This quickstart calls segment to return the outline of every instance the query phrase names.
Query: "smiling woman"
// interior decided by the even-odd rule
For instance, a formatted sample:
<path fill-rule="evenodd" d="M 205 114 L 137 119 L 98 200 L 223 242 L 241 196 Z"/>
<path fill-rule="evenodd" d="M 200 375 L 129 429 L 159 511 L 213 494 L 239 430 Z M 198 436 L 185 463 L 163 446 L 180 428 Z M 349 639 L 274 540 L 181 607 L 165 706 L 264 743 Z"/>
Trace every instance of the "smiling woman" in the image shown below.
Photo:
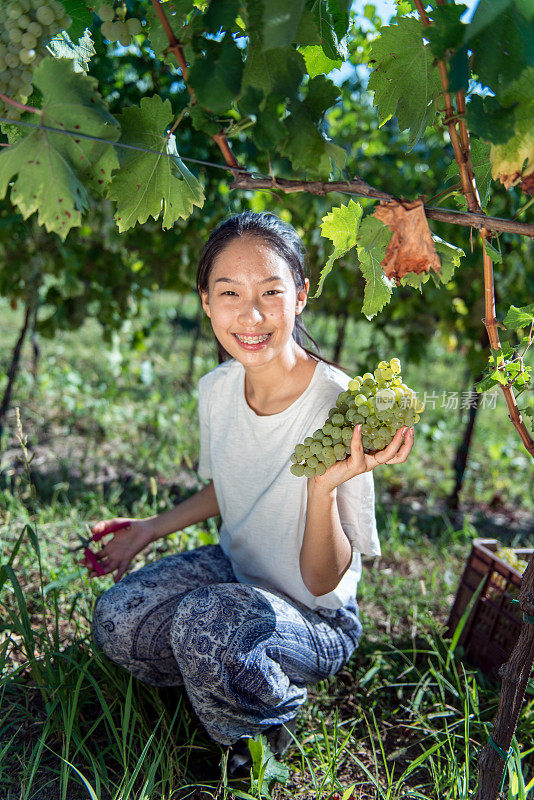
<path fill-rule="evenodd" d="M 219 350 L 219 365 L 200 379 L 198 389 L 200 440 L 198 475 L 211 483 L 176 508 L 151 519 L 131 522 L 150 541 L 214 515 L 222 516 L 219 543 L 163 558 L 126 577 L 98 599 L 93 622 L 93 635 L 106 654 L 149 684 L 183 684 L 195 711 L 210 736 L 221 744 L 237 744 L 229 765 L 243 764 L 243 739 L 264 732 L 279 756 L 291 740 L 282 736 L 282 726 L 292 724 L 307 695 L 306 686 L 337 673 L 356 649 L 362 632 L 356 595 L 361 572 L 361 554 L 381 555 L 374 512 L 373 472 L 355 469 L 344 480 L 321 485 L 301 480 L 289 471 L 294 445 L 320 426 L 341 391 L 347 390 L 350 376 L 301 344 L 306 331 L 300 319 L 308 294 L 304 248 L 295 230 L 273 214 L 244 213 L 227 221 L 212 233 L 200 256 L 197 284 L 202 306 L 210 320 Z M 104 569 L 114 550 L 114 541 L 102 550 Z M 400 460 L 406 458 L 412 443 L 406 442 L 399 451 Z M 120 532 L 126 546 L 129 534 Z"/>

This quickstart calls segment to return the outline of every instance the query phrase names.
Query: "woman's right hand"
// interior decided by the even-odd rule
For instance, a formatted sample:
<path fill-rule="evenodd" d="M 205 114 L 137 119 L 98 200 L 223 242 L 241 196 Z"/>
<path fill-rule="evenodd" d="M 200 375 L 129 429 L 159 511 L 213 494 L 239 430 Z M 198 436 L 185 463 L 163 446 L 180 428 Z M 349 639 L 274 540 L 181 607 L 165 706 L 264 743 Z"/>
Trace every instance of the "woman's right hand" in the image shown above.
<path fill-rule="evenodd" d="M 133 558 L 153 540 L 153 525 L 151 520 L 118 518 L 98 522 L 91 529 L 91 534 L 113 534 L 113 538 L 108 541 L 99 551 L 91 547 L 103 571 L 101 575 L 109 574 L 115 571 L 114 582 L 116 583 L 121 579 Z M 80 562 L 89 569 L 89 577 L 92 578 L 99 575 L 83 557 Z M 117 530 L 117 524 L 128 522 L 128 525 Z"/>

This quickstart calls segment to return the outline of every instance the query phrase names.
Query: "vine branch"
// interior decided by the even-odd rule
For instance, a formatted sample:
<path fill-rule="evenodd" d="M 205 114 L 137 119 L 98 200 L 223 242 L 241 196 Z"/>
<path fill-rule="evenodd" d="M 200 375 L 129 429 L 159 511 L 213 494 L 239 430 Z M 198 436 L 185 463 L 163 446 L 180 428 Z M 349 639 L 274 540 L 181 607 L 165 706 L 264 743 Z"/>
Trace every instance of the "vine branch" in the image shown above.
<path fill-rule="evenodd" d="M 197 101 L 194 92 L 188 82 L 188 68 L 181 44 L 177 39 L 172 29 L 162 6 L 160 0 L 152 0 L 152 4 L 159 19 L 169 42 L 169 51 L 173 53 L 181 70 L 183 79 L 190 96 L 193 106 Z M 226 164 L 230 167 L 239 168 L 239 165 L 233 153 L 223 130 L 211 137 L 220 149 Z"/>

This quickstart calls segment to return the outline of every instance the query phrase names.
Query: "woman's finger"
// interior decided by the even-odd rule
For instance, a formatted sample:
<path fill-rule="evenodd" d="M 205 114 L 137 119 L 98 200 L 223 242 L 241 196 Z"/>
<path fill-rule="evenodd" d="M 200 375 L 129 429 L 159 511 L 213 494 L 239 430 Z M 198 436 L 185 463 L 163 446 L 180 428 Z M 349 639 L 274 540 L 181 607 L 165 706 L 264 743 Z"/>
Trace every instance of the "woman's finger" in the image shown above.
<path fill-rule="evenodd" d="M 393 460 L 397 455 L 406 442 L 408 438 L 406 435 L 408 428 L 405 426 L 398 429 L 389 445 L 388 445 L 373 455 L 378 464 L 381 465 L 388 463 L 397 463 Z M 376 457 L 380 455 L 380 459 Z"/>
<path fill-rule="evenodd" d="M 402 445 L 399 449 L 395 456 L 384 463 L 390 464 L 403 463 L 407 458 L 413 446 L 414 440 L 414 430 L 412 426 L 407 432 L 405 436 L 404 441 Z"/>

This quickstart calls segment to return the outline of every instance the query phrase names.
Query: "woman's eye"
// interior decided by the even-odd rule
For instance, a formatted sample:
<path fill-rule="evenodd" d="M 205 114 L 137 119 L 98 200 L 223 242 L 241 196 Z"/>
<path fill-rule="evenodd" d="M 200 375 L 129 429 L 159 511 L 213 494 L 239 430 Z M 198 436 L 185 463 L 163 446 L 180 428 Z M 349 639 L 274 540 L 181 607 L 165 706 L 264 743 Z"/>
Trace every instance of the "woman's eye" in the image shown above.
<path fill-rule="evenodd" d="M 232 290 L 228 290 L 224 292 L 223 291 L 222 295 L 235 295 L 235 292 L 231 291 Z M 271 292 L 274 292 L 275 294 L 282 293 L 278 290 L 269 290 L 265 293 L 268 294 Z"/>

